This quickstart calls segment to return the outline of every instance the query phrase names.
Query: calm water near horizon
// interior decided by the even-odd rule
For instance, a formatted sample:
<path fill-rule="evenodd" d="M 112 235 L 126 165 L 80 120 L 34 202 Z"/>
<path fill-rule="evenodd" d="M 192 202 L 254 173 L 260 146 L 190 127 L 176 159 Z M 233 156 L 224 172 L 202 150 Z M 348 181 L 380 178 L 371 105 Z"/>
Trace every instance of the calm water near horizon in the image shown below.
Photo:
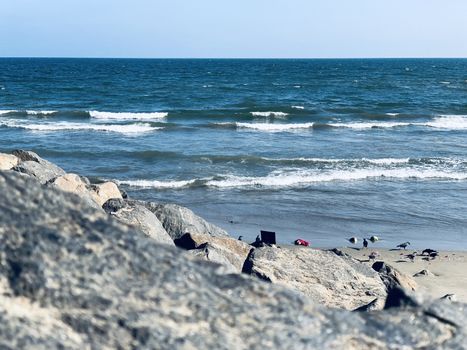
<path fill-rule="evenodd" d="M 20 148 L 33 150 L 68 171 L 94 178 L 116 180 L 134 198 L 182 204 L 236 236 L 253 240 L 260 229 L 275 230 L 282 244 L 298 238 L 309 239 L 314 246 L 343 246 L 347 237 L 377 235 L 383 238 L 379 246 L 390 247 L 407 240 L 418 248 L 467 249 L 467 59 L 257 60 L 211 60 L 51 59 L 3 58 L 0 62 L 0 153 Z"/>

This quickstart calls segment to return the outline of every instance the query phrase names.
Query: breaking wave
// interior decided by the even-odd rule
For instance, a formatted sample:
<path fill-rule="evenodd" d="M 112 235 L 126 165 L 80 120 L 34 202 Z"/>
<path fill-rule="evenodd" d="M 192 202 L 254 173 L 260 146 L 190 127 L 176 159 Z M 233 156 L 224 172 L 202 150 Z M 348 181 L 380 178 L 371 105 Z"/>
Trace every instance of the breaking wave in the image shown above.
<path fill-rule="evenodd" d="M 149 120 L 162 119 L 168 116 L 168 113 L 164 112 L 139 113 L 133 112 L 108 112 L 92 111 L 88 111 L 91 118 L 107 120 Z"/>
<path fill-rule="evenodd" d="M 252 115 L 256 117 L 272 117 L 283 118 L 288 116 L 288 113 L 271 111 L 268 111 L 264 112 L 251 112 L 251 116 Z"/>

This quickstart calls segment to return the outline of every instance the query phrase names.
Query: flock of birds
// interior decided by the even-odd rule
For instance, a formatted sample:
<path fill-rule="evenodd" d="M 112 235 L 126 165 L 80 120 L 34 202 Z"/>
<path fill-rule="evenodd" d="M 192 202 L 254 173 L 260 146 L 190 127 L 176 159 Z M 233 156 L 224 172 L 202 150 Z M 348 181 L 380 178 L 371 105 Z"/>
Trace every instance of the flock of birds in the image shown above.
<path fill-rule="evenodd" d="M 422 256 L 424 260 L 433 260 L 439 256 L 439 252 L 435 250 L 429 248 L 424 250 L 419 254 L 416 250 L 412 253 L 406 254 L 405 257 L 412 262 L 414 262 L 417 256 Z M 369 238 L 362 238 L 363 242 L 362 241 L 363 248 L 367 248 L 370 242 L 375 243 L 381 239 L 374 235 Z M 409 245 L 410 247 L 410 242 L 407 241 L 396 246 L 397 249 L 401 249 L 406 250 Z M 375 260 L 380 254 L 374 250 L 368 256 L 370 260 Z M 348 239 L 351 244 L 356 245 L 359 241 L 357 237 L 353 236 Z"/>

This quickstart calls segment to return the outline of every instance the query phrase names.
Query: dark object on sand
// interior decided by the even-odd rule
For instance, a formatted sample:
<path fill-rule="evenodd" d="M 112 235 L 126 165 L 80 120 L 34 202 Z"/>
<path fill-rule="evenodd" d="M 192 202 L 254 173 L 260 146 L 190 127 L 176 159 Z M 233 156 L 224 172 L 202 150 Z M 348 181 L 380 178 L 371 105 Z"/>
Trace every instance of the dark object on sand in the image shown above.
<path fill-rule="evenodd" d="M 403 248 L 404 250 L 406 249 L 409 244 L 410 246 L 410 242 L 404 242 L 404 243 L 397 245 L 396 248 Z"/>
<path fill-rule="evenodd" d="M 266 244 L 276 244 L 276 234 L 275 232 L 267 231 L 261 231 L 261 241 Z"/>
<path fill-rule="evenodd" d="M 251 243 L 251 247 L 252 246 L 256 248 L 263 247 L 264 245 L 264 244 L 261 239 L 259 234 L 258 236 L 257 234 L 256 240 L 255 238 L 255 242 Z"/>
<path fill-rule="evenodd" d="M 379 256 L 379 253 L 377 252 L 371 252 L 369 256 L 368 255 L 369 261 L 374 260 Z"/>
<path fill-rule="evenodd" d="M 243 240 L 243 236 L 240 235 L 238 238 L 239 241 L 242 241 Z"/>
<path fill-rule="evenodd" d="M 421 255 L 425 255 L 425 252 L 428 256 L 429 255 L 433 253 L 437 253 L 437 251 L 432 249 L 426 249 L 424 250 L 423 250 Z"/>
<path fill-rule="evenodd" d="M 431 253 L 430 252 L 429 257 L 432 258 L 434 260 L 438 255 L 439 257 L 439 253 L 436 251 Z"/>
<path fill-rule="evenodd" d="M 363 247 L 366 248 L 368 247 L 368 242 L 364 237 L 363 242 Z"/>
<path fill-rule="evenodd" d="M 352 244 L 356 244 L 358 241 L 359 240 L 355 237 L 352 237 L 347 240 Z"/>
<path fill-rule="evenodd" d="M 309 246 L 309 242 L 305 240 L 301 239 L 298 239 L 294 241 L 295 246 L 296 245 L 303 246 L 307 246 L 307 247 Z"/>
<path fill-rule="evenodd" d="M 380 239 L 376 236 L 374 235 L 370 237 L 369 240 L 373 243 L 374 243 Z"/>
<path fill-rule="evenodd" d="M 416 252 L 412 253 L 414 254 L 407 254 L 406 257 L 410 260 L 412 261 L 410 262 L 414 262 L 416 256 Z"/>

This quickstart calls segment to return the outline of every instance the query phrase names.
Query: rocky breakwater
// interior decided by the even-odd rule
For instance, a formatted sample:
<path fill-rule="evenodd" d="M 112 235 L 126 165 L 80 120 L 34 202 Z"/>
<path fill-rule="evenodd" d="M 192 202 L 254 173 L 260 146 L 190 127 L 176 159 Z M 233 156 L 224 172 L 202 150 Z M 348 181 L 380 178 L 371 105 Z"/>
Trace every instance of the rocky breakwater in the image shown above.
<path fill-rule="evenodd" d="M 41 183 L 36 176 L 26 176 L 14 170 L 0 171 L 0 348 L 11 349 L 25 348 L 74 349 L 110 348 L 187 349 L 459 349 L 465 349 L 467 309 L 465 305 L 445 300 L 429 301 L 391 290 L 385 310 L 372 312 L 352 312 L 325 307 L 302 292 L 298 293 L 279 283 L 271 284 L 245 274 L 233 273 L 222 265 L 193 258 L 177 248 L 159 242 L 137 225 L 123 224 L 121 220 L 133 220 L 131 215 L 117 214 L 123 208 L 132 209 L 131 203 L 121 208 L 109 205 L 107 209 L 118 215 L 109 215 L 82 197 Z M 266 247 L 257 250 L 256 261 L 274 253 L 280 260 L 279 248 Z M 256 262 L 257 276 L 278 276 Z M 310 250 L 292 252 L 305 262 Z M 223 237 L 207 235 L 212 245 L 221 243 Z M 193 235 L 191 248 L 204 244 Z M 159 219 L 167 234 L 169 226 Z M 327 277 L 339 278 L 341 273 Z M 248 261 L 255 257 L 251 252 Z"/>

